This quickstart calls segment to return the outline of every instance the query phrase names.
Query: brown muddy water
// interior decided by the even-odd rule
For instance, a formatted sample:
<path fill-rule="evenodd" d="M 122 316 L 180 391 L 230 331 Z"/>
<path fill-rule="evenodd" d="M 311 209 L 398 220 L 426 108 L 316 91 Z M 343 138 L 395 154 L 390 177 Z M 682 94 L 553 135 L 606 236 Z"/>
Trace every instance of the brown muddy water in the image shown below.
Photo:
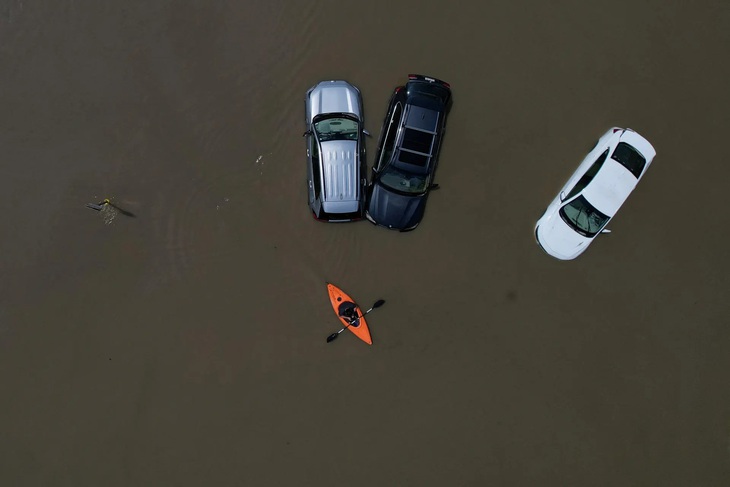
<path fill-rule="evenodd" d="M 395 2 L 0 0 L 0 228 L 0 486 L 374 486 L 730 486 L 730 328 L 727 194 L 728 180 L 730 3 L 724 1 Z M 363 92 L 371 162 L 390 92 L 412 72 L 432 75 L 452 83 L 454 102 L 433 194 L 422 225 L 409 235 L 386 231 L 364 222 L 340 225 L 316 223 L 306 207 L 303 101 L 306 90 L 321 79 L 347 79 Z M 533 239 L 533 224 L 598 136 L 612 125 L 632 127 L 648 138 L 659 152 L 651 168 L 611 225 L 613 231 L 573 262 L 556 261 L 542 252 Z M 340 285 L 365 306 L 384 298 L 387 303 L 368 317 L 375 344 L 370 348 L 347 332 L 328 345 L 325 338 L 340 327 L 327 299 L 326 280 Z M 110 222 L 84 204 L 107 198 L 136 217 L 117 216 Z"/>

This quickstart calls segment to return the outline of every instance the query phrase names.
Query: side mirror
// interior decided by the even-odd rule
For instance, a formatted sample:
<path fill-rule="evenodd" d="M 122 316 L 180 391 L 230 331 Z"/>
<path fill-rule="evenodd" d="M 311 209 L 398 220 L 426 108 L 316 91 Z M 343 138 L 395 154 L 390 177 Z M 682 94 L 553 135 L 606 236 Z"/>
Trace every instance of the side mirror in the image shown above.
<path fill-rule="evenodd" d="M 363 128 L 363 132 L 366 136 L 370 137 L 371 135 L 369 131 L 364 129 Z"/>
<path fill-rule="evenodd" d="M 302 135 L 304 138 L 304 136 L 308 136 L 312 135 L 312 131 L 310 130 L 305 131 Z"/>
<path fill-rule="evenodd" d="M 608 234 L 612 233 L 610 229 L 604 229 L 599 233 L 604 234 Z"/>
<path fill-rule="evenodd" d="M 565 194 L 562 190 L 559 195 L 560 202 L 564 201 L 565 199 Z"/>

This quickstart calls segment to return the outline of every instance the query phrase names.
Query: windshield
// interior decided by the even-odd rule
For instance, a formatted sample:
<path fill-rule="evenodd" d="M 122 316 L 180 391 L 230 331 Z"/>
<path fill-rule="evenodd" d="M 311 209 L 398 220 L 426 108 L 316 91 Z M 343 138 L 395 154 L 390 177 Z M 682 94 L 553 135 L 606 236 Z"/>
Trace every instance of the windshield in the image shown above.
<path fill-rule="evenodd" d="M 380 177 L 380 183 L 389 188 L 397 192 L 409 194 L 419 194 L 425 192 L 427 185 L 427 175 L 419 175 L 400 170 L 390 164 L 383 172 Z"/>
<path fill-rule="evenodd" d="M 359 125 L 358 122 L 352 119 L 343 117 L 336 117 L 319 121 L 314 124 L 315 131 L 320 142 L 335 140 L 358 140 Z"/>
<path fill-rule="evenodd" d="M 592 238 L 603 228 L 610 218 L 603 214 L 594 207 L 581 195 L 561 208 L 559 213 L 562 219 L 577 232 L 585 237 Z"/>

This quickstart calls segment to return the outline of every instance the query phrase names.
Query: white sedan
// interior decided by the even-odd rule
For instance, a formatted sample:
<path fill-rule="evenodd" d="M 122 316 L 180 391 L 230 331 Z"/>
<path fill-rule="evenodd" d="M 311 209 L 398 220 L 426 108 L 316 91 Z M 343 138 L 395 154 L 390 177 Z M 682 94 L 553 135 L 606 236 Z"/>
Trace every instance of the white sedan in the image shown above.
<path fill-rule="evenodd" d="M 546 210 L 535 226 L 536 241 L 546 253 L 560 260 L 571 260 L 582 254 L 598 234 L 611 232 L 605 227 L 631 193 L 647 170 L 656 154 L 654 147 L 643 137 L 631 129 L 613 127 L 603 134 Z"/>

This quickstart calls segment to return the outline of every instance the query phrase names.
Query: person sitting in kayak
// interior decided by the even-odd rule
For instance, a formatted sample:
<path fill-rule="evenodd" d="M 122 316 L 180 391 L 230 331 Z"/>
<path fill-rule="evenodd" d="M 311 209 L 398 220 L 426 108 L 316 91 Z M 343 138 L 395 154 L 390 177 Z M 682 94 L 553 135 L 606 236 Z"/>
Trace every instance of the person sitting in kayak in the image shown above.
<path fill-rule="evenodd" d="M 356 326 L 359 318 L 356 308 L 354 307 L 347 307 L 342 311 L 341 316 L 345 318 L 351 326 Z"/>

